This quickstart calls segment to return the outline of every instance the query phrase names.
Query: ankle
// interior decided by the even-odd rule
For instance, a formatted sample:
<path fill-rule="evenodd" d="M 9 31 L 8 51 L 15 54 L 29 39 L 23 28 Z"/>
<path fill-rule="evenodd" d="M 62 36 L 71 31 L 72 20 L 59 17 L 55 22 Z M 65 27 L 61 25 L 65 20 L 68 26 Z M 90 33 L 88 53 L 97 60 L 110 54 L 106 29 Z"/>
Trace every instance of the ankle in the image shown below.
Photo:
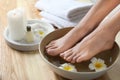
<path fill-rule="evenodd" d="M 102 37 L 103 35 L 103 39 L 107 39 L 111 41 L 112 39 L 112 41 L 115 40 L 116 34 L 117 36 L 118 30 L 117 29 L 113 29 L 106 27 L 104 27 L 98 30 L 98 32 L 101 33 Z"/>

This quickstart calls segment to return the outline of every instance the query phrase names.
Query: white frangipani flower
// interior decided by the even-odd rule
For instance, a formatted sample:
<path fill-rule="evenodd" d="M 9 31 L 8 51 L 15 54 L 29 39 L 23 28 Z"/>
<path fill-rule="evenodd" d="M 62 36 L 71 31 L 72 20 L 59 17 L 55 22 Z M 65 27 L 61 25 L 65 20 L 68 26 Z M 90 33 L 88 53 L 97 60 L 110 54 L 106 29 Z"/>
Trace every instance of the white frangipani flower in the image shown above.
<path fill-rule="evenodd" d="M 101 71 L 107 68 L 107 66 L 104 61 L 105 60 L 103 60 L 99 58 L 98 59 L 94 57 L 94 58 L 91 59 L 91 63 L 89 65 L 89 69 L 91 70 L 95 70 L 96 72 Z"/>
<path fill-rule="evenodd" d="M 69 63 L 63 63 L 65 64 L 61 64 L 61 66 L 59 68 L 64 70 L 73 72 L 77 72 L 77 71 L 74 65 L 73 65 Z"/>

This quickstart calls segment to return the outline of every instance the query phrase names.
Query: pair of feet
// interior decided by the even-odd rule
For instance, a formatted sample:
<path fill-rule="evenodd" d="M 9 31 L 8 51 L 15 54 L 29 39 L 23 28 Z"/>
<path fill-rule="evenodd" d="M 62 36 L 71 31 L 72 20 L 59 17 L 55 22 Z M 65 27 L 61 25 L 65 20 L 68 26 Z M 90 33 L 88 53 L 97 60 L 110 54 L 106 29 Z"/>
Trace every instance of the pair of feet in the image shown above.
<path fill-rule="evenodd" d="M 89 32 L 91 31 L 86 31 L 85 34 L 81 35 L 80 35 L 82 31 L 81 30 L 80 32 L 78 27 L 76 27 L 74 28 L 64 36 L 59 39 L 52 41 L 46 46 L 46 50 L 49 55 L 53 56 L 60 55 L 60 57 L 61 57 L 65 60 L 72 63 L 78 62 L 77 63 L 88 60 L 100 52 L 108 49 L 112 48 L 114 41 L 115 36 L 111 36 L 110 32 L 108 31 L 110 30 L 105 29 L 102 27 L 99 28 L 99 27 L 94 30 L 90 33 Z M 88 34 L 87 36 L 85 35 Z M 81 42 L 78 42 L 79 41 Z"/>

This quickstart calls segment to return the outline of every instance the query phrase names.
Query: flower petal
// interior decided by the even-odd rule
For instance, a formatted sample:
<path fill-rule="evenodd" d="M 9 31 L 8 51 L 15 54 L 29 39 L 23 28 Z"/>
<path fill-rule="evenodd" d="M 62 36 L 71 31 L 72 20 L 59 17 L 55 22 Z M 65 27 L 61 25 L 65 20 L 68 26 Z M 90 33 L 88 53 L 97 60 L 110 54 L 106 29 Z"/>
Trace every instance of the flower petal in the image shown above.
<path fill-rule="evenodd" d="M 106 66 L 105 61 L 99 58 L 98 59 L 95 57 L 94 56 L 91 60 L 91 63 L 89 65 L 89 69 L 91 70 L 95 70 L 96 72 L 101 71 L 107 68 L 107 64 Z"/>
<path fill-rule="evenodd" d="M 91 63 L 90 65 L 89 63 L 89 68 L 90 70 L 94 70 L 95 68 L 95 66 Z"/>
<path fill-rule="evenodd" d="M 102 66 L 103 67 L 99 68 L 95 67 L 95 71 L 98 71 L 96 72 L 101 71 L 107 68 L 106 64 L 102 63 L 101 62 Z"/>
<path fill-rule="evenodd" d="M 74 65 L 73 65 L 69 63 L 63 63 L 65 64 L 60 64 L 62 65 L 58 68 L 68 71 L 77 72 L 77 70 Z"/>
<path fill-rule="evenodd" d="M 59 68 L 62 69 L 64 68 L 60 66 Z"/>
<path fill-rule="evenodd" d="M 104 60 L 103 60 L 99 58 L 98 57 L 98 62 L 105 64 L 103 63 L 105 63 Z"/>
<path fill-rule="evenodd" d="M 92 63 L 95 63 L 97 60 L 96 56 L 95 58 L 94 56 L 91 60 Z"/>

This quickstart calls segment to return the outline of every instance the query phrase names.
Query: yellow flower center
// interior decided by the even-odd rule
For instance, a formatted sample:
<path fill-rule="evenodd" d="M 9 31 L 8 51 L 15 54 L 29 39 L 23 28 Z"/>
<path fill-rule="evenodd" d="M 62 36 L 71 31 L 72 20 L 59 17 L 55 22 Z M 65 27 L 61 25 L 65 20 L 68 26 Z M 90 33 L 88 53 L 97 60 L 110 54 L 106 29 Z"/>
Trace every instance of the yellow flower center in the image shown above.
<path fill-rule="evenodd" d="M 72 67 L 68 65 L 69 66 L 65 66 L 63 69 L 67 71 L 73 70 L 72 69 Z"/>
<path fill-rule="evenodd" d="M 96 62 L 95 65 L 96 68 L 99 69 L 103 67 L 103 64 L 99 62 Z"/>
<path fill-rule="evenodd" d="M 44 35 L 44 32 L 43 31 L 39 31 L 40 36 L 41 35 Z"/>

